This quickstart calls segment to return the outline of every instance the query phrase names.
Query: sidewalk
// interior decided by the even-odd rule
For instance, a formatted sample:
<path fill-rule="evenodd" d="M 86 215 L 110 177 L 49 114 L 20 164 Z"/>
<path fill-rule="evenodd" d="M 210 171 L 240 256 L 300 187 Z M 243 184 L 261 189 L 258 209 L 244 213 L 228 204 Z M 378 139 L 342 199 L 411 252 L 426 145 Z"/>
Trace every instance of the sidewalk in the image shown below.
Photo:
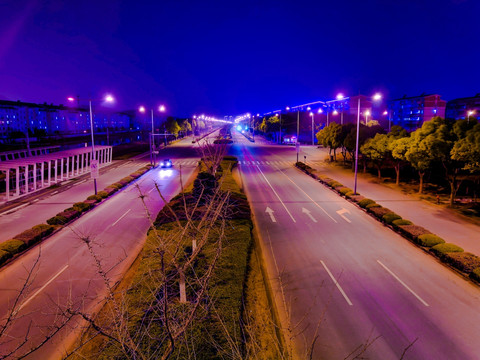
<path fill-rule="evenodd" d="M 440 205 L 436 205 L 420 199 L 416 196 L 403 194 L 400 190 L 393 189 L 385 185 L 379 184 L 369 180 L 370 176 L 365 176 L 359 172 L 357 180 L 357 192 L 366 197 L 374 200 L 381 205 L 393 211 L 401 216 L 405 219 L 411 220 L 414 224 L 421 226 L 444 239 L 447 243 L 453 243 L 461 247 L 466 251 L 474 254 L 480 257 L 480 226 L 474 224 L 465 219 L 446 208 Z M 324 162 L 327 155 L 327 151 L 323 149 L 312 148 L 308 150 L 308 157 L 314 161 L 313 166 L 311 162 L 309 165 L 317 169 L 322 173 L 338 181 L 347 187 L 354 188 L 354 175 L 352 171 L 335 166 L 332 166 Z"/>

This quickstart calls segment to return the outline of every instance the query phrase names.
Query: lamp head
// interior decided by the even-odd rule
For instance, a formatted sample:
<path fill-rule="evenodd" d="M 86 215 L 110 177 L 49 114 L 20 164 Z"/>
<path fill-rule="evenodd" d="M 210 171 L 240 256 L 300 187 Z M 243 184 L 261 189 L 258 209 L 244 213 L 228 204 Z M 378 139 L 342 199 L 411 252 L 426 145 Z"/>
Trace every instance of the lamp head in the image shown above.
<path fill-rule="evenodd" d="M 140 106 L 138 110 L 140 111 L 138 112 L 145 113 L 146 110 L 144 106 Z"/>

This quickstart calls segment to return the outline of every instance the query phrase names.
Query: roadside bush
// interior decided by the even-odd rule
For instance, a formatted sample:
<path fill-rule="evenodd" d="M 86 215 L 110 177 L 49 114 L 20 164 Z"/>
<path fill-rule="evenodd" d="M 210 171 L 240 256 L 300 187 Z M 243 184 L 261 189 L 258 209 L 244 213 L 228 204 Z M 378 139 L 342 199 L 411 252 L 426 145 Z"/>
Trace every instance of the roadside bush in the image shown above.
<path fill-rule="evenodd" d="M 109 195 L 109 193 L 107 191 L 103 190 L 98 192 L 98 196 L 99 196 L 103 199 L 107 198 Z"/>
<path fill-rule="evenodd" d="M 304 171 L 309 171 L 313 169 L 308 165 L 302 162 L 297 162 L 295 165 L 299 168 Z"/>
<path fill-rule="evenodd" d="M 471 279 L 477 281 L 475 282 L 480 282 L 480 267 L 475 268 L 470 274 L 470 277 Z"/>
<path fill-rule="evenodd" d="M 100 202 L 102 200 L 102 196 L 99 194 L 95 195 L 91 195 L 87 197 L 87 200 L 95 200 L 95 202 Z"/>
<path fill-rule="evenodd" d="M 375 203 L 375 201 L 371 199 L 367 198 L 365 198 L 363 199 L 359 201 L 358 200 L 358 205 L 363 208 L 366 208 L 367 205 Z"/>
<path fill-rule="evenodd" d="M 405 225 L 410 225 L 414 224 L 410 221 L 405 219 L 397 219 L 392 222 L 392 224 L 396 226 Z"/>
<path fill-rule="evenodd" d="M 67 223 L 67 221 L 66 217 L 58 215 L 52 217 L 47 220 L 47 224 L 52 225 L 63 225 Z"/>
<path fill-rule="evenodd" d="M 18 235 L 14 236 L 14 239 L 19 240 L 23 242 L 28 246 L 30 246 L 35 243 L 39 241 L 53 232 L 54 228 L 53 226 L 45 224 L 41 224 L 35 226 L 30 229 L 25 231 Z"/>
<path fill-rule="evenodd" d="M 453 252 L 445 254 L 444 260 L 450 264 L 457 269 L 465 273 L 471 273 L 475 269 L 480 267 L 480 257 L 468 252 Z"/>
<path fill-rule="evenodd" d="M 393 221 L 401 219 L 401 218 L 402 217 L 397 214 L 392 212 L 390 213 L 386 213 L 388 214 L 383 215 L 382 219 L 388 224 L 392 224 Z"/>
<path fill-rule="evenodd" d="M 398 228 L 401 232 L 402 233 L 410 239 L 415 240 L 418 236 L 426 234 L 430 234 L 431 232 L 420 226 L 415 225 L 411 224 L 413 225 L 399 225 Z"/>
<path fill-rule="evenodd" d="M 345 196 L 346 196 L 347 193 L 352 193 L 353 196 L 353 192 L 350 188 L 346 187 L 342 187 L 337 189 L 340 193 L 341 194 Z"/>
<path fill-rule="evenodd" d="M 2 264 L 12 257 L 12 254 L 3 250 L 0 250 L 0 265 Z"/>
<path fill-rule="evenodd" d="M 108 186 L 116 189 L 116 190 L 120 189 L 125 185 L 119 182 L 118 182 L 110 185 Z"/>
<path fill-rule="evenodd" d="M 430 250 L 438 256 L 442 258 L 442 256 L 448 253 L 457 252 L 463 252 L 464 250 L 460 247 L 454 244 L 450 243 L 444 243 L 433 246 Z"/>
<path fill-rule="evenodd" d="M 78 202 L 73 205 L 73 209 L 81 213 L 82 212 L 89 210 L 92 206 L 90 203 L 86 202 Z"/>
<path fill-rule="evenodd" d="M 381 220 L 383 220 L 383 216 L 392 212 L 390 209 L 380 206 L 378 207 L 373 207 L 368 210 L 368 211 L 376 217 Z"/>
<path fill-rule="evenodd" d="M 26 246 L 24 242 L 16 239 L 11 239 L 1 243 L 0 244 L 0 251 L 5 251 L 10 253 L 13 255 L 23 250 Z"/>
<path fill-rule="evenodd" d="M 353 201 L 357 203 L 358 203 L 363 200 L 365 199 L 365 197 L 357 193 L 356 195 L 352 195 L 351 194 L 350 199 Z"/>
<path fill-rule="evenodd" d="M 428 247 L 432 247 L 436 245 L 446 243 L 443 239 L 438 236 L 434 234 L 424 234 L 419 236 L 418 237 L 416 241 L 416 242 L 422 246 Z"/>
<path fill-rule="evenodd" d="M 80 216 L 80 212 L 72 208 L 69 208 L 58 214 L 57 215 L 57 216 L 66 218 L 65 219 L 65 223 L 66 223 Z"/>
<path fill-rule="evenodd" d="M 103 190 L 107 195 L 106 197 L 110 196 L 112 194 L 117 191 L 117 187 L 111 185 L 107 187 Z"/>
<path fill-rule="evenodd" d="M 332 181 L 328 181 L 327 183 L 330 187 L 335 188 L 339 187 L 343 187 L 343 184 L 342 184 L 335 180 L 330 180 Z"/>
<path fill-rule="evenodd" d="M 374 202 L 372 203 L 371 203 L 365 206 L 365 207 L 367 210 L 372 208 L 375 207 L 381 207 L 381 205 Z"/>

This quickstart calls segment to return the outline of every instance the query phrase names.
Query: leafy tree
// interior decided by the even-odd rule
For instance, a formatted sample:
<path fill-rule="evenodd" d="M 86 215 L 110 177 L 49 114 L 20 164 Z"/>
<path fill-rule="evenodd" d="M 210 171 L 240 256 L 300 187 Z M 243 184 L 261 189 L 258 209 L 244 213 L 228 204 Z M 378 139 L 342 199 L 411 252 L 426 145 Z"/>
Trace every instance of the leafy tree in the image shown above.
<path fill-rule="evenodd" d="M 182 121 L 180 125 L 181 131 L 185 134 L 192 131 L 192 127 L 190 123 L 187 119 L 186 119 Z"/>
<path fill-rule="evenodd" d="M 411 142 L 411 138 L 407 136 L 407 137 L 396 138 L 392 138 L 392 140 L 389 144 L 389 149 L 391 153 L 393 163 L 396 174 L 396 185 L 399 185 L 400 177 L 400 170 L 402 165 L 407 161 L 406 154 L 410 147 Z"/>
<path fill-rule="evenodd" d="M 378 173 L 378 178 L 381 178 L 381 170 L 386 161 L 388 161 L 390 157 L 390 153 L 389 146 L 390 139 L 388 135 L 378 133 L 372 138 L 367 139 L 360 149 L 361 153 L 369 159 L 374 163 L 377 169 Z"/>
<path fill-rule="evenodd" d="M 342 143 L 341 140 L 342 130 L 342 126 L 332 121 L 329 126 L 319 131 L 316 135 L 318 143 L 324 146 L 329 148 L 329 154 L 330 156 L 333 149 L 333 157 L 336 162 L 336 149 L 340 147 Z"/>
<path fill-rule="evenodd" d="M 281 125 L 280 118 L 276 115 L 268 118 L 264 117 L 262 121 L 258 126 L 259 130 L 266 134 L 276 134 L 280 131 Z"/>
<path fill-rule="evenodd" d="M 166 127 L 167 132 L 174 135 L 176 138 L 178 135 L 179 131 L 181 131 L 181 128 L 176 120 L 172 117 L 168 117 L 165 125 Z"/>

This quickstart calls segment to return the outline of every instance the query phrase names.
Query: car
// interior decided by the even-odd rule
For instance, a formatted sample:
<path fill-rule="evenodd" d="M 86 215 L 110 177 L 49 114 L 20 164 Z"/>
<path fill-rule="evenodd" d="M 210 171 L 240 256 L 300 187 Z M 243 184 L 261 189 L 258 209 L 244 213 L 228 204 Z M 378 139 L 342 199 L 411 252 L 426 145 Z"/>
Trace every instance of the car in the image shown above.
<path fill-rule="evenodd" d="M 172 161 L 169 159 L 165 159 L 162 161 L 160 161 L 160 167 L 163 168 L 171 168 L 173 165 Z"/>

